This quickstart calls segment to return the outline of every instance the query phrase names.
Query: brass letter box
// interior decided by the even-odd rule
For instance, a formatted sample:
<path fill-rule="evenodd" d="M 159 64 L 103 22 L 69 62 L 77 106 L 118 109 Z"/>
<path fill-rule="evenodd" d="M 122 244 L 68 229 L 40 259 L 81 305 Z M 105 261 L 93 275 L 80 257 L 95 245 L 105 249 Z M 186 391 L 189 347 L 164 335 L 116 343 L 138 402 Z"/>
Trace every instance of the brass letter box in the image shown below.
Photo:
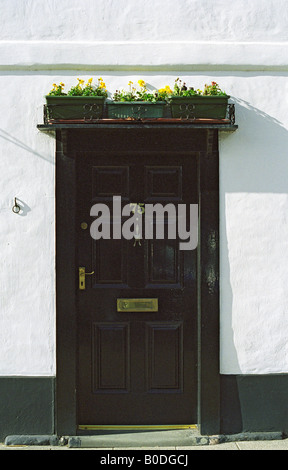
<path fill-rule="evenodd" d="M 141 299 L 117 299 L 117 311 L 120 312 L 158 312 L 158 299 L 154 298 L 143 298 Z"/>

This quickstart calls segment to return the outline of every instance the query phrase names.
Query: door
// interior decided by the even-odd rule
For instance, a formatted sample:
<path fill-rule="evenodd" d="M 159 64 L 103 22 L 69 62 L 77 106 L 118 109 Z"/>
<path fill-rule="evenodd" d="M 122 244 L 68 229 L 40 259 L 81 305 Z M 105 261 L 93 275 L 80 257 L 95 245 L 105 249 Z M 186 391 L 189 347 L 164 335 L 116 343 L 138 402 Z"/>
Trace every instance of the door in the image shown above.
<path fill-rule="evenodd" d="M 87 150 L 77 153 L 76 167 L 77 179 L 77 211 L 76 222 L 78 267 L 86 268 L 85 289 L 79 287 L 77 278 L 78 344 L 78 370 L 77 387 L 78 425 L 130 425 L 196 424 L 197 374 L 197 249 L 181 250 L 178 237 L 172 239 L 167 230 L 171 221 L 165 213 L 164 224 L 164 238 L 155 237 L 157 220 L 144 218 L 147 205 L 186 204 L 197 204 L 197 154 L 192 152 L 162 151 L 151 151 L 141 144 L 141 151 L 126 151 L 123 141 L 117 150 Z M 132 228 L 134 235 L 130 240 L 123 236 L 123 225 L 133 217 L 133 210 L 142 224 L 142 239 L 136 223 Z M 92 227 L 97 218 L 95 211 L 100 203 L 110 210 L 97 215 L 102 218 L 102 223 L 98 225 L 98 235 L 102 230 L 103 238 L 96 239 Z M 145 224 L 154 227 L 153 238 L 145 239 Z M 116 225 L 122 227 L 121 238 L 112 238 Z M 132 209 L 130 216 L 120 214 L 126 205 Z M 121 210 L 116 213 L 115 195 L 121 203 Z M 94 216 L 89 215 L 94 206 Z"/>

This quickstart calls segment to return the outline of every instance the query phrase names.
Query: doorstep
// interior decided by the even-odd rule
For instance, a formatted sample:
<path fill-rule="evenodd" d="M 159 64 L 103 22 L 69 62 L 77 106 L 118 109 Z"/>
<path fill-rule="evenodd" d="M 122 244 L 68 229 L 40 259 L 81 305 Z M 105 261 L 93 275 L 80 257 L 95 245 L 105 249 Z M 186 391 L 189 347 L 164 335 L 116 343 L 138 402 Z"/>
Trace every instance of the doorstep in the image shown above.
<path fill-rule="evenodd" d="M 180 447 L 202 445 L 209 445 L 209 437 L 205 436 L 201 436 L 197 429 L 177 429 L 175 430 L 149 430 L 145 431 L 141 430 L 137 431 L 102 431 L 95 435 L 83 436 L 72 436 L 68 438 L 68 447 L 101 448 L 112 448 L 131 447 L 136 448 L 144 447 L 148 448 L 155 447 Z"/>
<path fill-rule="evenodd" d="M 201 435 L 197 429 L 183 429 L 179 430 L 143 431 L 113 431 L 107 432 L 101 431 L 98 435 L 66 436 L 60 437 L 53 435 L 12 435 L 6 437 L 4 445 L 9 447 L 22 446 L 51 446 L 66 446 L 69 448 L 93 448 L 97 449 L 104 448 L 152 448 L 163 448 L 167 447 L 174 448 L 213 445 L 227 443 L 251 441 L 281 441 L 287 437 L 281 432 L 242 433 L 231 435 L 225 435 L 205 436 Z"/>

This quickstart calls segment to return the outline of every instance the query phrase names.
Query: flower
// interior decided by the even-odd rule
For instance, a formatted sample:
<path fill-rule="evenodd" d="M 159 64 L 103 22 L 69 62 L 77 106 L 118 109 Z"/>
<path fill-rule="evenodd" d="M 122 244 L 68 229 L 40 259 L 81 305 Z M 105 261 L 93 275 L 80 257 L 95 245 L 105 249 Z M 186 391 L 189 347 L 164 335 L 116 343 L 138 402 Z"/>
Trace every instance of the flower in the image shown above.
<path fill-rule="evenodd" d="M 197 95 L 205 95 L 203 96 L 212 95 L 216 95 L 227 96 L 226 93 L 221 90 L 218 84 L 214 81 L 212 81 L 210 85 L 205 84 L 203 92 L 201 89 L 196 89 L 196 90 L 192 87 L 187 88 L 186 83 L 182 83 L 182 82 L 179 77 L 175 81 L 173 93 L 173 97 L 183 96 L 185 97 Z"/>
<path fill-rule="evenodd" d="M 63 90 L 64 86 L 65 86 L 63 82 L 59 82 L 61 83 L 58 85 L 55 83 L 53 83 L 53 87 L 51 91 L 49 93 L 50 96 L 62 96 L 66 95 Z"/>
<path fill-rule="evenodd" d="M 165 86 L 165 88 L 162 88 L 158 90 L 160 93 L 172 94 L 173 92 L 170 87 L 171 86 L 166 85 L 168 86 Z"/>
<path fill-rule="evenodd" d="M 219 96 L 220 95 L 224 96 L 227 94 L 221 90 L 218 84 L 214 81 L 212 81 L 210 85 L 205 84 L 203 95 L 215 95 Z"/>
<path fill-rule="evenodd" d="M 216 81 L 212 81 L 210 85 L 205 84 L 204 89 L 202 90 L 198 88 L 189 87 L 178 77 L 175 81 L 173 90 L 167 85 L 157 90 L 152 90 L 150 86 L 147 87 L 145 80 L 141 79 L 137 80 L 137 85 L 135 86 L 132 80 L 129 80 L 127 90 L 116 90 L 113 96 L 113 101 L 147 101 L 154 102 L 168 100 L 173 97 L 187 97 L 196 95 L 199 96 L 203 95 L 206 96 L 214 95 L 227 96 L 225 92 L 221 90 Z M 59 95 L 80 96 L 108 96 L 106 85 L 102 77 L 99 77 L 95 86 L 92 86 L 93 78 L 88 78 L 86 85 L 84 84 L 84 80 L 77 77 L 78 83 L 74 86 L 66 94 L 64 91 L 64 83 L 62 82 L 58 85 L 53 82 L 53 87 L 49 94 L 55 96 Z"/>
<path fill-rule="evenodd" d="M 105 84 L 102 78 L 99 78 L 97 86 L 92 86 L 93 78 L 88 78 L 86 85 L 84 85 L 85 81 L 81 78 L 77 78 L 78 82 L 75 86 L 72 86 L 68 93 L 64 93 L 63 89 L 65 85 L 62 81 L 58 86 L 55 82 L 52 89 L 49 93 L 50 96 L 60 96 L 58 95 L 65 96 L 102 96 L 107 97 L 108 95 Z"/>
<path fill-rule="evenodd" d="M 128 90 L 116 90 L 113 96 L 113 101 L 146 101 L 153 102 L 162 101 L 166 99 L 166 95 L 156 90 L 148 90 L 145 80 L 139 79 L 137 83 L 141 89 L 137 89 L 132 81 L 128 81 Z"/>
<path fill-rule="evenodd" d="M 182 79 L 181 81 L 179 77 L 175 80 L 173 92 L 172 96 L 191 96 L 199 94 L 199 90 L 195 90 L 195 89 L 191 87 L 188 89 L 186 85 L 186 83 L 182 83 Z"/>
<path fill-rule="evenodd" d="M 168 99 L 173 92 L 168 84 L 167 86 L 166 84 L 165 88 L 162 88 L 158 90 L 158 93 L 161 99 L 164 100 Z"/>

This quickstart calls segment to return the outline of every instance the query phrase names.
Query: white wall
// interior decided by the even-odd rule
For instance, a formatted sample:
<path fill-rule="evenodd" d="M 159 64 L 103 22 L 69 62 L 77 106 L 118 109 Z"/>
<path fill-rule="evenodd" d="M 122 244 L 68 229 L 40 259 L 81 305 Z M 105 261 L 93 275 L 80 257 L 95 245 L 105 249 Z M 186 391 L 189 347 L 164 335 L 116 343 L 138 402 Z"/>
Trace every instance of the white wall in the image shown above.
<path fill-rule="evenodd" d="M 288 138 L 287 96 L 288 73 L 235 74 L 232 85 L 239 129 L 233 136 L 223 137 L 220 142 L 220 180 L 221 266 L 221 372 L 226 373 L 243 373 L 250 374 L 288 372 L 288 327 L 287 323 L 288 303 L 288 292 L 286 280 L 288 273 Z"/>
<path fill-rule="evenodd" d="M 0 0 L 2 22 L 0 36 L 1 40 L 56 41 L 150 41 L 228 41 L 259 41 L 263 42 L 272 41 L 288 41 L 287 25 L 288 13 L 286 0 L 233 0 L 182 0 L 178 2 L 171 0 L 148 0 L 140 3 L 136 0 L 87 0 L 81 3 L 74 0 L 49 0 L 45 2 L 41 0 Z"/>
<path fill-rule="evenodd" d="M 52 138 L 37 131 L 36 126 L 42 119 L 44 96 L 54 82 L 64 81 L 68 89 L 78 78 L 102 77 L 112 92 L 132 80 L 143 79 L 157 88 L 167 84 L 172 86 L 177 75 L 197 88 L 214 79 L 229 93 L 236 104 L 237 133 L 220 135 L 221 298 L 221 372 L 227 374 L 288 372 L 288 327 L 287 323 L 288 291 L 286 287 L 288 264 L 288 177 L 288 119 L 287 115 L 288 67 L 288 9 L 286 0 L 213 0 L 183 0 L 177 3 L 167 0 L 139 2 L 132 0 L 90 0 L 80 3 L 75 0 L 12 0 L 0 0 L 1 19 L 0 42 L 0 238 L 1 246 L 0 293 L 0 375 L 54 375 L 56 371 L 55 360 L 55 282 L 54 197 L 55 143 Z M 15 196 L 24 203 L 24 214 L 15 216 L 11 210 Z"/>
<path fill-rule="evenodd" d="M 54 154 L 54 141 L 38 132 L 36 127 L 38 122 L 37 114 L 42 100 L 42 77 L 33 74 L 0 72 L 0 101 L 1 105 L 0 124 L 0 233 L 1 258 L 0 281 L 0 375 L 52 375 L 55 371 L 55 339 L 54 246 L 54 173 L 55 169 Z M 15 196 L 23 209 L 18 216 L 12 212 Z"/>

